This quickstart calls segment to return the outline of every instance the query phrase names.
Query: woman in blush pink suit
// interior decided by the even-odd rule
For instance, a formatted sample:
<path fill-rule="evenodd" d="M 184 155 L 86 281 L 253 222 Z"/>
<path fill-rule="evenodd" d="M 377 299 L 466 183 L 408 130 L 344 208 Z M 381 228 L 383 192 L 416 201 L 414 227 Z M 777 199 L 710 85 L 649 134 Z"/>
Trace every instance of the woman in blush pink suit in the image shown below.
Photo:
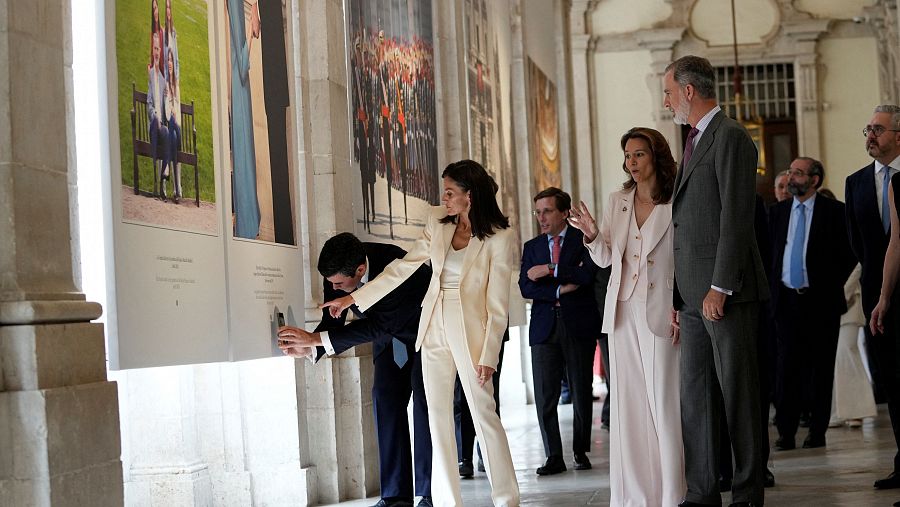
<path fill-rule="evenodd" d="M 677 318 L 673 311 L 674 258 L 671 203 L 677 167 L 665 138 L 655 130 L 636 126 L 620 139 L 624 157 L 623 170 L 629 175 L 622 188 L 609 196 L 599 228 L 583 202 L 573 209 L 570 223 L 584 232 L 584 240 L 593 260 L 601 267 L 612 266 L 605 305 L 602 331 L 609 334 L 612 403 L 610 417 L 610 505 L 626 507 L 676 505 L 683 499 L 686 490 L 679 395 L 679 356 Z"/>

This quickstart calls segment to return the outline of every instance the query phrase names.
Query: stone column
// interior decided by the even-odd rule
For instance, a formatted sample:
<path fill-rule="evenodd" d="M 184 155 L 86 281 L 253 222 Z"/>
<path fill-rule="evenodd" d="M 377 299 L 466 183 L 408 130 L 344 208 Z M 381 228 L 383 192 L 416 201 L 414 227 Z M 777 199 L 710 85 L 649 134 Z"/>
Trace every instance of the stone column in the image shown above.
<path fill-rule="evenodd" d="M 665 69 L 673 60 L 673 51 L 675 46 L 682 38 L 685 28 L 681 27 L 650 30 L 643 30 L 634 34 L 639 46 L 650 51 L 651 61 L 651 71 L 647 76 L 647 85 L 650 90 L 655 110 L 654 115 L 657 130 L 667 138 L 676 160 L 681 160 L 680 127 L 672 121 L 673 115 L 663 106 L 664 94 L 664 81 Z"/>
<path fill-rule="evenodd" d="M 814 158 L 821 159 L 820 111 L 822 109 L 818 92 L 818 68 L 816 47 L 818 38 L 828 30 L 829 20 L 803 20 L 783 24 L 783 29 L 797 56 L 794 61 L 795 73 L 796 107 L 798 142 L 798 153 Z"/>
<path fill-rule="evenodd" d="M 597 2 L 593 0 L 573 0 L 569 14 L 570 43 L 571 55 L 572 107 L 574 132 L 572 133 L 574 150 L 571 164 L 574 182 L 573 197 L 575 201 L 582 200 L 589 205 L 589 209 L 599 209 L 595 191 L 593 142 L 592 137 L 592 118 L 594 90 L 590 72 L 591 66 L 589 62 L 593 57 L 589 22 L 593 9 Z"/>
<path fill-rule="evenodd" d="M 438 155 L 438 170 L 441 171 L 449 163 L 469 157 L 468 114 L 468 105 L 465 69 L 465 44 L 462 14 L 462 2 L 435 2 L 433 19 L 436 75 L 441 77 L 435 80 L 435 96 L 437 119 Z"/>
<path fill-rule="evenodd" d="M 307 175 L 306 180 L 310 195 L 315 195 L 315 206 L 307 206 L 309 233 L 310 299 L 307 303 L 307 322 L 317 322 L 322 314 L 315 308 L 322 295 L 321 278 L 314 270 L 322 244 L 337 232 L 356 230 L 353 214 L 354 185 L 351 173 L 345 22 L 342 2 L 338 0 L 298 2 L 300 28 L 300 83 L 303 107 L 303 158 Z M 378 458 L 371 398 L 372 370 L 371 346 L 359 346 L 338 357 L 325 359 L 314 365 L 297 362 L 296 373 L 300 435 L 309 440 L 300 444 L 302 466 L 307 467 L 308 496 L 309 503 L 330 503 L 371 496 L 378 492 Z"/>
<path fill-rule="evenodd" d="M 31 506 L 122 506 L 123 498 L 116 385 L 106 379 L 103 326 L 89 322 L 101 315 L 100 305 L 85 301 L 73 272 L 73 213 L 69 197 L 75 193 L 74 146 L 75 119 L 71 117 L 73 95 L 70 3 L 51 0 L 20 1 L 0 0 L 0 218 L 0 338 L 0 505 Z"/>

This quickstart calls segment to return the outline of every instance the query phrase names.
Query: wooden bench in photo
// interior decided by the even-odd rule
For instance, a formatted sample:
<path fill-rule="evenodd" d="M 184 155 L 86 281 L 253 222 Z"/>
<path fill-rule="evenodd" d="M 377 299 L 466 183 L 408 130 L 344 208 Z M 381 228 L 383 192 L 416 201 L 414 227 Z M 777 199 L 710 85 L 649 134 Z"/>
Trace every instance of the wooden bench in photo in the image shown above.
<path fill-rule="evenodd" d="M 147 93 L 138 91 L 132 82 L 132 108 L 130 112 L 133 143 L 133 187 L 135 196 L 140 194 L 140 178 L 138 166 L 138 156 L 151 157 L 151 150 L 149 132 L 149 122 L 147 106 Z M 177 155 L 177 162 L 193 166 L 194 170 L 195 196 L 196 207 L 200 207 L 198 158 L 196 140 L 197 131 L 194 119 L 194 101 L 189 105 L 181 103 L 181 140 Z M 159 195 L 161 187 L 159 179 L 159 172 L 154 163 L 153 195 Z M 174 167 L 171 172 L 174 176 Z M 190 135 L 184 135 L 189 131 Z"/>

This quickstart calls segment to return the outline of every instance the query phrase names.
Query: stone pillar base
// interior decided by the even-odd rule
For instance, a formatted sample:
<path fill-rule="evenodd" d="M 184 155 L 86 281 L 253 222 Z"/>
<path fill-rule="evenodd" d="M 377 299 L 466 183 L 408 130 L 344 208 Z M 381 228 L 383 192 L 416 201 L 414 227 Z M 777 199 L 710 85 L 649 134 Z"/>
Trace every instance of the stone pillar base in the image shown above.
<path fill-rule="evenodd" d="M 87 384 L 30 391 L 0 392 L 0 474 L 0 504 L 21 507 L 122 506 L 122 486 L 116 385 L 112 381 Z"/>
<path fill-rule="evenodd" d="M 184 465 L 173 465 L 169 467 L 132 467 L 130 471 L 131 480 L 126 485 L 130 505 L 139 506 L 154 506 L 158 505 L 199 507 L 214 505 L 209 471 L 206 464 L 198 462 Z M 233 484 L 238 493 L 240 484 L 250 482 L 244 477 L 237 477 Z M 247 502 L 235 503 L 235 505 L 249 505 L 249 495 L 245 495 Z M 227 498 L 228 502 L 239 499 L 241 495 L 237 494 L 234 500 Z"/>

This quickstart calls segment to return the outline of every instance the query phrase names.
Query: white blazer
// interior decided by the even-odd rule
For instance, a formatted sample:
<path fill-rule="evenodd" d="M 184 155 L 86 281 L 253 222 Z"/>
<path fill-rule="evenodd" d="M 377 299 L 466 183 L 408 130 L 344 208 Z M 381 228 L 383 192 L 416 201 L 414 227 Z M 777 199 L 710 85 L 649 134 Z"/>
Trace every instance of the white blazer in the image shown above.
<path fill-rule="evenodd" d="M 517 250 L 513 229 L 499 229 L 483 241 L 475 237 L 471 238 L 465 253 L 460 278 L 460 303 L 462 307 L 464 333 L 473 364 L 487 366 L 496 369 L 503 336 L 508 324 L 508 310 L 513 254 Z M 440 277 L 447 252 L 450 247 L 456 225 L 452 223 L 443 224 L 438 221 L 448 215 L 445 206 L 435 206 L 430 210 L 423 233 L 410 249 L 406 256 L 392 262 L 374 279 L 355 291 L 352 296 L 360 310 L 365 311 L 415 272 L 423 263 L 431 261 L 432 277 L 423 302 L 415 350 L 420 349 L 435 310 L 440 292 Z"/>
<path fill-rule="evenodd" d="M 647 268 L 639 283 L 646 284 L 647 293 L 646 312 L 648 328 L 657 336 L 672 337 L 671 312 L 673 306 L 674 266 L 672 215 L 672 203 L 657 204 L 653 212 L 661 214 L 646 222 L 641 230 L 643 237 L 645 259 L 640 259 Z M 586 245 L 594 262 L 601 267 L 612 266 L 605 302 L 602 332 L 609 334 L 613 331 L 623 266 L 622 260 L 627 244 L 627 237 L 633 216 L 634 189 L 617 191 L 610 194 L 605 208 L 597 237 Z"/>

